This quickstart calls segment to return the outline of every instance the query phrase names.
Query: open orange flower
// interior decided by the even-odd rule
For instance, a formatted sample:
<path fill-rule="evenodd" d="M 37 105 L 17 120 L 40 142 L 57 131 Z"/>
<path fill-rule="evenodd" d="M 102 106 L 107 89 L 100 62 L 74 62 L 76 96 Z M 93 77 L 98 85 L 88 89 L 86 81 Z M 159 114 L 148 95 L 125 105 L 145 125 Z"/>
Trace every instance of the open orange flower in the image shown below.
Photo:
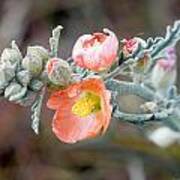
<path fill-rule="evenodd" d="M 97 135 L 106 131 L 109 125 L 111 118 L 112 107 L 110 104 L 110 92 L 106 89 L 104 84 L 102 80 L 95 78 L 91 78 L 69 86 L 67 89 L 63 90 L 53 93 L 48 101 L 47 106 L 52 109 L 56 110 L 52 125 L 53 127 L 53 131 L 58 138 L 62 141 L 68 143 L 74 143 L 81 140 L 94 137 Z"/>

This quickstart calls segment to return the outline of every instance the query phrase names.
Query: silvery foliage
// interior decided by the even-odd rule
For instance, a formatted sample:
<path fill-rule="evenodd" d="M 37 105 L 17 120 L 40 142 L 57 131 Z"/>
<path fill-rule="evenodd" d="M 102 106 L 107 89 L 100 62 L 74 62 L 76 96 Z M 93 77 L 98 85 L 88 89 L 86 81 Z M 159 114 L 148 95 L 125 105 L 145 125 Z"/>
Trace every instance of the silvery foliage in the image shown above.
<path fill-rule="evenodd" d="M 180 95 L 177 94 L 177 89 L 175 85 L 173 85 L 167 89 L 167 93 L 166 97 L 159 95 L 156 90 L 152 87 L 152 83 L 148 80 L 156 63 L 159 59 L 164 57 L 165 49 L 168 47 L 174 47 L 180 39 L 180 21 L 176 21 L 172 27 L 168 25 L 165 37 L 148 38 L 145 46 L 140 44 L 135 52 L 125 59 L 121 58 L 124 62 L 113 71 L 104 77 L 106 81 L 107 88 L 116 93 L 113 101 L 114 107 L 114 111 L 113 115 L 115 119 L 119 119 L 119 120 L 133 123 L 143 125 L 147 122 L 160 122 L 176 131 L 180 131 L 180 114 L 178 114 L 180 106 Z M 117 96 L 122 96 L 124 95 L 134 95 L 138 96 L 142 98 L 146 101 L 145 106 L 150 110 L 147 112 L 143 111 L 139 114 L 134 114 L 122 112 L 118 102 L 117 101 Z M 124 72 L 128 73 L 133 76 L 137 75 L 132 68 L 133 65 L 138 63 L 142 58 L 144 54 L 148 54 L 149 58 L 149 61 L 147 66 L 144 70 L 140 75 L 143 77 L 141 82 L 132 82 L 120 81 L 113 78 L 119 74 L 124 75 Z M 171 73 L 168 74 L 171 76 Z"/>
<path fill-rule="evenodd" d="M 39 124 L 41 108 L 44 94 L 45 94 L 45 87 L 49 80 L 45 69 L 47 61 L 52 57 L 57 56 L 57 49 L 59 41 L 60 32 L 63 27 L 59 26 L 53 31 L 53 35 L 50 39 L 50 47 L 51 51 L 50 52 L 42 46 L 31 46 L 27 48 L 27 52 L 24 58 L 15 42 L 16 41 L 12 41 L 10 48 L 4 49 L 1 55 L 0 64 L 0 91 L 1 95 L 8 100 L 20 105 L 25 106 L 32 106 L 31 111 L 32 109 L 32 114 L 31 118 L 32 120 L 31 127 L 37 135 L 39 132 Z"/>
<path fill-rule="evenodd" d="M 142 45 L 141 42 L 135 52 L 127 57 L 123 57 L 123 53 L 120 51 L 119 61 L 116 62 L 108 72 L 98 74 L 76 66 L 71 58 L 67 60 L 72 71 L 72 76 L 75 81 L 98 75 L 104 79 L 107 89 L 111 90 L 112 94 L 113 114 L 113 118 L 116 119 L 142 125 L 147 122 L 151 121 L 156 122 L 162 121 L 161 122 L 177 131 L 180 131 L 180 115 L 177 113 L 180 105 L 180 95 L 177 94 L 176 86 L 174 85 L 168 89 L 167 97 L 159 96 L 148 80 L 154 66 L 158 59 L 164 56 L 164 50 L 170 46 L 175 46 L 176 42 L 180 39 L 180 21 L 176 21 L 173 26 L 168 26 L 165 37 L 148 38 Z M 1 56 L 0 69 L 0 94 L 9 100 L 24 106 L 32 105 L 32 128 L 37 135 L 39 132 L 39 124 L 41 108 L 44 94 L 45 94 L 45 87 L 54 81 L 53 77 L 48 78 L 46 70 L 46 64 L 49 58 L 53 58 L 58 56 L 58 50 L 60 34 L 63 26 L 59 26 L 52 31 L 52 36 L 49 40 L 50 46 L 50 51 L 40 46 L 27 47 L 27 53 L 24 58 L 19 50 L 19 49 L 14 41 L 12 42 L 11 47 L 4 50 Z M 122 111 L 118 101 L 117 100 L 117 96 L 123 96 L 126 95 L 133 95 L 141 97 L 145 102 L 142 109 L 142 113 L 138 114 L 133 114 Z M 148 55 L 148 65 L 143 70 L 143 72 L 137 72 L 134 67 L 142 60 L 145 55 Z M 128 76 L 134 80 L 133 77 L 136 76 L 140 77 L 138 81 L 120 81 L 114 78 L 120 74 Z M 58 73 L 61 75 L 62 71 Z"/>
<path fill-rule="evenodd" d="M 45 59 L 48 59 L 48 55 L 47 50 L 46 50 L 42 47 L 39 46 L 29 47 L 26 55 L 23 59 L 23 57 L 15 41 L 13 41 L 10 48 L 5 48 L 1 55 L 0 66 L 0 88 L 1 96 L 3 96 L 10 101 L 23 106 L 29 106 L 35 103 L 37 104 L 36 100 L 40 101 L 37 98 L 40 93 L 41 95 L 41 89 L 43 88 L 44 84 L 43 79 L 41 79 L 41 74 L 43 71 L 43 66 L 42 64 L 44 63 Z M 34 115 L 32 119 L 33 121 L 37 121 L 37 115 L 36 111 L 38 111 L 38 108 L 34 109 L 32 109 Z M 33 128 L 36 133 L 37 131 L 37 127 L 36 129 L 34 125 Z M 31 71 L 34 67 L 35 71 Z M 39 69 L 38 74 L 37 72 L 37 68 Z"/>

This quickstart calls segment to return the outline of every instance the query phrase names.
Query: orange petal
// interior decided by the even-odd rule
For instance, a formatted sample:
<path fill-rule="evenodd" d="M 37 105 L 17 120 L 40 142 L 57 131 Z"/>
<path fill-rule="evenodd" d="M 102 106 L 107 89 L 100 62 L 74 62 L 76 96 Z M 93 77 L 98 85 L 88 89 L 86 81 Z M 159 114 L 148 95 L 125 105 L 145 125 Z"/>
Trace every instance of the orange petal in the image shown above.
<path fill-rule="evenodd" d="M 78 141 L 88 138 L 93 137 L 90 135 L 96 136 L 99 132 L 102 127 L 102 125 L 99 120 L 98 122 L 96 119 L 94 114 L 85 118 L 80 118 L 72 114 L 73 113 L 66 112 L 65 108 L 63 106 L 63 109 L 58 110 L 55 115 L 52 126 L 53 126 L 53 131 L 58 138 L 62 141 L 66 143 L 75 143 Z"/>
<path fill-rule="evenodd" d="M 61 102 L 62 98 L 62 92 L 61 94 L 58 90 L 58 92 L 54 92 L 50 97 L 48 100 L 47 105 L 47 107 L 54 110 L 58 109 L 59 106 Z"/>

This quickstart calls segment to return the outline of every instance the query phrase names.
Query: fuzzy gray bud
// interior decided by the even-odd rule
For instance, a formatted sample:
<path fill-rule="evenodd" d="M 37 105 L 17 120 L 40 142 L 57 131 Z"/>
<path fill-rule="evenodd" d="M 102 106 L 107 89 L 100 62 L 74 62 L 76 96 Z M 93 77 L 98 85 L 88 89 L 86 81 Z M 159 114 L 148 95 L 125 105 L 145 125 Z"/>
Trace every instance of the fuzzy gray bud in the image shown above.
<path fill-rule="evenodd" d="M 72 80 L 71 73 L 72 75 L 71 69 L 68 63 L 65 61 L 61 59 L 55 58 L 51 59 L 50 59 L 47 64 L 46 68 L 48 75 L 49 80 L 55 85 L 60 86 L 65 86 L 69 84 Z"/>
<path fill-rule="evenodd" d="M 1 55 L 1 62 L 4 63 L 9 63 L 13 66 L 14 64 L 15 66 L 21 62 L 22 58 L 21 54 L 15 49 L 5 48 L 7 49 L 4 49 Z"/>
<path fill-rule="evenodd" d="M 28 47 L 27 53 L 25 57 L 22 62 L 22 67 L 27 70 L 33 75 L 31 76 L 38 76 L 41 72 L 42 74 L 43 69 L 43 65 L 44 65 L 48 58 L 48 52 L 42 47 L 38 46 L 34 46 L 32 47 Z"/>

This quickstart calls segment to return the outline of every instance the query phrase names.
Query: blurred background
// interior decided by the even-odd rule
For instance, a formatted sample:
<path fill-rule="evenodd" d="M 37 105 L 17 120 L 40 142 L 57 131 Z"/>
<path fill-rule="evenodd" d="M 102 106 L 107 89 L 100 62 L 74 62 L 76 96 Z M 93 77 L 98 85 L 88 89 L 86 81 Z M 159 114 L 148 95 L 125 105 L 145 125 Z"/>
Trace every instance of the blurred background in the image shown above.
<path fill-rule="evenodd" d="M 30 114 L 29 110 L 2 100 L 0 103 L 0 180 L 171 180 L 176 180 L 180 179 L 180 147 L 177 143 L 172 146 L 165 149 L 161 149 L 145 138 L 143 130 L 147 127 L 140 127 L 124 123 L 119 123 L 113 122 L 106 135 L 102 137 L 73 145 L 65 145 L 56 139 L 51 130 L 51 122 L 54 112 L 47 109 L 45 103 L 43 109 L 40 135 L 36 136 L 30 128 Z M 61 39 L 59 53 L 60 57 L 65 58 L 70 57 L 72 47 L 77 38 L 84 33 L 89 33 L 102 30 L 102 28 L 107 27 L 114 31 L 120 38 L 138 36 L 143 38 L 152 37 L 165 34 L 165 28 L 168 24 L 172 24 L 174 20 L 180 19 L 180 0 L 110 0 L 11 0 L 0 0 L 0 49 L 8 47 L 12 39 L 16 40 L 22 51 L 25 55 L 27 45 L 42 45 L 48 49 L 48 38 L 50 37 L 52 29 L 59 24 L 64 26 Z M 131 102 L 132 107 L 137 105 Z M 180 83 L 178 78 L 177 84 Z"/>

